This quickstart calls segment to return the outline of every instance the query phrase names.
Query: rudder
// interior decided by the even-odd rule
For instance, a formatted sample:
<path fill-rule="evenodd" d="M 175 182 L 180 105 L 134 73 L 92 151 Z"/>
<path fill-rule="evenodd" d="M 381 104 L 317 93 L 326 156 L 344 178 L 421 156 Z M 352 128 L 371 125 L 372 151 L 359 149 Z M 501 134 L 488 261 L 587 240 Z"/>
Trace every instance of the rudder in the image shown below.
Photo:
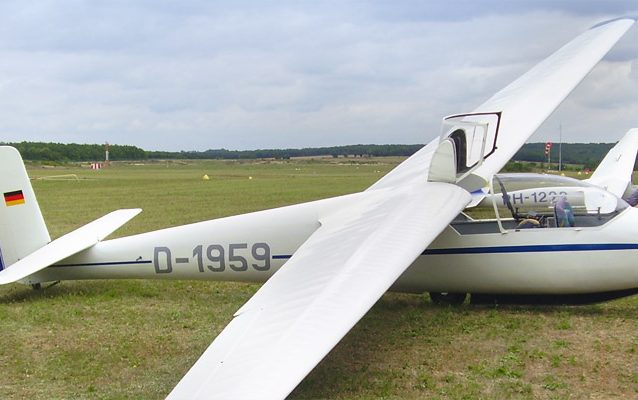
<path fill-rule="evenodd" d="M 50 237 L 24 165 L 21 155 L 15 148 L 8 146 L 0 146 L 0 193 L 1 197 L 0 212 L 0 270 L 6 268 L 50 242 Z"/>
<path fill-rule="evenodd" d="M 604 189 L 620 197 L 625 197 L 631 193 L 632 185 L 632 176 L 638 150 L 638 128 L 633 128 L 626 133 L 620 140 L 605 156 L 591 176 L 587 181 Z"/>

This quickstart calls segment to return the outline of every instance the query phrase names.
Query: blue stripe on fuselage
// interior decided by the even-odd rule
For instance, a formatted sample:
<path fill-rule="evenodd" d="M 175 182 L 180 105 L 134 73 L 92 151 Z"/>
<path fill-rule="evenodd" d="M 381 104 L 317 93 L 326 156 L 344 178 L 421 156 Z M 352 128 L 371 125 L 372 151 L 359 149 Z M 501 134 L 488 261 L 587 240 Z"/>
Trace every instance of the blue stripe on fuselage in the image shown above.
<path fill-rule="evenodd" d="M 638 243 L 609 243 L 605 244 L 568 244 L 546 245 L 497 246 L 435 249 L 426 249 L 421 255 L 443 255 L 466 254 L 488 254 L 511 253 L 550 252 L 598 251 L 625 250 L 638 250 Z M 124 265 L 137 264 L 152 264 L 151 260 L 142 260 L 140 261 L 129 261 L 75 264 L 64 264 L 52 265 L 56 267 L 98 266 Z M 290 259 L 292 255 L 272 255 L 272 260 Z M 2 262 L 0 252 L 0 267 Z"/>
<path fill-rule="evenodd" d="M 623 243 L 610 243 L 608 244 L 570 244 L 548 245 L 532 245 L 510 246 L 497 246 L 477 247 L 455 248 L 431 249 L 426 249 L 421 255 L 442 255 L 465 254 L 488 254 L 511 253 L 549 252 L 597 251 L 622 250 L 638 250 L 638 244 L 631 243 L 627 244 Z M 292 257 L 291 255 L 273 255 L 272 259 L 288 259 Z"/>
<path fill-rule="evenodd" d="M 134 261 L 127 261 L 107 262 L 91 263 L 69 264 L 56 264 L 50 267 L 69 267 L 92 266 L 117 266 L 121 265 L 140 264 L 150 264 L 153 262 L 149 260 L 138 260 Z"/>
<path fill-rule="evenodd" d="M 498 246 L 478 247 L 456 248 L 432 249 L 426 249 L 421 255 L 439 255 L 462 254 L 488 254 L 511 253 L 549 252 L 564 252 L 587 251 L 600 251 L 623 250 L 638 250 L 638 244 L 634 243 L 609 243 L 607 244 L 567 244 L 545 245 Z"/>

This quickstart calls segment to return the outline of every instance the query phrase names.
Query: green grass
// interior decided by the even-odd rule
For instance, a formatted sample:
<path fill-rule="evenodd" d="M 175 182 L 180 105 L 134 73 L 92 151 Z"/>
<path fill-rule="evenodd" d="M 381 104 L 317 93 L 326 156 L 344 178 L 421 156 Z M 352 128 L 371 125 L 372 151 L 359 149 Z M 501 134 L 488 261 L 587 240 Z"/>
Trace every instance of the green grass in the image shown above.
<path fill-rule="evenodd" d="M 638 394 L 638 299 L 633 298 L 587 307 L 479 307 L 441 308 L 432 306 L 425 295 L 386 294 L 303 382 L 290 398 L 367 399 L 371 398 L 506 399 L 635 398 Z M 211 282 L 129 281 L 66 282 L 39 292 L 17 284 L 0 287 L 0 399 L 163 399 L 238 309 L 257 290 L 257 285 Z M 117 164 L 111 169 L 95 172 L 80 168 L 30 169 L 31 177 L 74 173 L 81 181 L 32 181 L 52 236 L 57 237 L 112 210 L 125 207 L 142 207 L 145 211 L 116 234 L 125 235 L 185 223 L 332 196 L 362 190 L 394 166 L 398 160 L 362 160 L 368 164 L 339 164 L 349 160 L 267 163 L 205 162 L 137 165 Z M 207 173 L 212 180 L 200 180 Z"/>

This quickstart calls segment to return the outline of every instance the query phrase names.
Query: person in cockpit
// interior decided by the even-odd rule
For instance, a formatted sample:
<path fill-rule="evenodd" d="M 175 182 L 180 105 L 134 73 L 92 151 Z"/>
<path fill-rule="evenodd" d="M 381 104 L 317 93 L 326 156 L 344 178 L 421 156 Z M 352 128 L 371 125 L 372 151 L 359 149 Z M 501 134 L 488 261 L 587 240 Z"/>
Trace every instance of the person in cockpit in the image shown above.
<path fill-rule="evenodd" d="M 571 205 L 565 196 L 558 200 L 554 206 L 554 212 L 556 220 L 557 227 L 574 227 L 574 217 L 573 210 Z"/>
<path fill-rule="evenodd" d="M 634 207 L 638 206 L 638 189 L 634 189 L 628 197 L 624 199 L 630 206 Z"/>
<path fill-rule="evenodd" d="M 521 229 L 540 228 L 544 227 L 543 217 L 532 211 L 528 213 L 525 219 L 521 220 L 515 229 Z"/>

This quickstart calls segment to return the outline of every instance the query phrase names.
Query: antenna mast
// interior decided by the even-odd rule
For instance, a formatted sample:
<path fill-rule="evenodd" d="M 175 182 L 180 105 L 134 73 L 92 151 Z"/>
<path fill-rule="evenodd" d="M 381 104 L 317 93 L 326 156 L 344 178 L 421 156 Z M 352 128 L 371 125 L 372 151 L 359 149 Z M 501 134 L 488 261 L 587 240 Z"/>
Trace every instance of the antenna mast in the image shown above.
<path fill-rule="evenodd" d="M 559 166 L 558 168 L 559 172 L 562 171 L 562 123 L 560 123 L 559 126 Z"/>

